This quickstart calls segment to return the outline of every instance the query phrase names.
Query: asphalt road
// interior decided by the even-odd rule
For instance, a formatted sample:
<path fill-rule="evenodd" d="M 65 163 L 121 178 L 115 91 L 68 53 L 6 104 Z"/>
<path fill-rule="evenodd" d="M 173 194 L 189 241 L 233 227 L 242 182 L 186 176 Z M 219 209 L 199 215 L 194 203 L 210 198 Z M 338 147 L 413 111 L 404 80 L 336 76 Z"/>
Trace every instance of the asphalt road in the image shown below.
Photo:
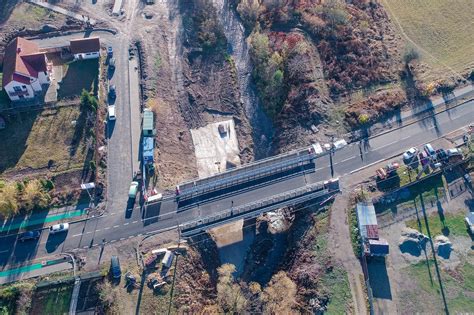
<path fill-rule="evenodd" d="M 4 265 L 9 260 L 10 264 L 48 255 L 80 248 L 100 246 L 104 239 L 107 244 L 151 232 L 175 227 L 179 223 L 185 222 L 229 208 L 232 204 L 236 206 L 285 191 L 297 188 L 308 183 L 313 183 L 330 178 L 330 168 L 328 155 L 317 159 L 313 171 L 296 173 L 284 180 L 275 180 L 265 185 L 244 189 L 238 194 L 231 194 L 223 196 L 217 196 L 209 201 L 197 204 L 182 212 L 176 212 L 177 205 L 174 199 L 165 199 L 162 203 L 150 205 L 143 208 L 142 214 L 139 208 L 135 208 L 131 217 L 127 217 L 125 209 L 125 199 L 117 195 L 118 200 L 110 200 L 109 212 L 98 218 L 93 218 L 83 222 L 72 224 L 67 234 L 49 235 L 47 231 L 43 231 L 41 238 L 37 241 L 31 241 L 23 243 L 16 242 L 16 236 L 11 236 L 6 240 L 0 243 L 0 265 Z M 474 112 L 474 100 L 456 108 L 438 115 L 373 138 L 359 148 L 357 142 L 335 152 L 334 158 L 335 176 L 344 176 L 357 169 L 383 159 L 400 153 L 410 147 L 423 144 L 473 122 Z M 125 174 L 126 183 L 121 182 L 119 177 L 113 185 L 124 185 L 116 188 L 118 192 L 127 186 L 129 174 Z M 129 168 L 130 162 L 123 162 L 123 172 L 126 173 Z M 128 159 L 125 155 L 124 161 Z"/>
<path fill-rule="evenodd" d="M 109 81 L 117 86 L 117 97 L 115 101 L 117 119 L 115 123 L 108 126 L 108 181 L 107 210 L 103 216 L 70 225 L 68 233 L 51 235 L 45 230 L 38 241 L 30 241 L 23 243 L 16 241 L 17 235 L 4 237 L 0 243 L 0 265 L 20 263 L 36 258 L 76 249 L 100 246 L 103 242 L 111 243 L 151 232 L 173 228 L 178 224 L 217 213 L 233 206 L 237 206 L 283 192 L 301 187 L 308 183 L 314 183 L 332 177 L 328 155 L 317 159 L 312 171 L 296 172 L 284 178 L 272 178 L 267 182 L 253 187 L 240 187 L 240 191 L 215 196 L 209 200 L 192 204 L 183 211 L 177 212 L 178 206 L 174 198 L 167 198 L 163 202 L 150 205 L 141 209 L 137 207 L 131 212 L 127 212 L 127 194 L 135 162 L 134 162 L 132 143 L 138 145 L 137 139 L 132 140 L 131 127 L 139 125 L 139 118 L 135 110 L 130 108 L 128 43 L 125 39 L 101 32 L 102 41 L 113 46 L 116 60 L 116 69 Z M 411 147 L 423 144 L 473 122 L 474 112 L 474 101 L 470 101 L 458 107 L 403 127 L 403 120 L 400 128 L 371 138 L 362 144 L 355 143 L 335 152 L 333 159 L 335 176 L 343 176 L 360 168 L 400 153 Z M 41 47 L 58 45 L 58 37 L 41 41 Z M 76 34 L 62 39 L 82 37 Z"/>

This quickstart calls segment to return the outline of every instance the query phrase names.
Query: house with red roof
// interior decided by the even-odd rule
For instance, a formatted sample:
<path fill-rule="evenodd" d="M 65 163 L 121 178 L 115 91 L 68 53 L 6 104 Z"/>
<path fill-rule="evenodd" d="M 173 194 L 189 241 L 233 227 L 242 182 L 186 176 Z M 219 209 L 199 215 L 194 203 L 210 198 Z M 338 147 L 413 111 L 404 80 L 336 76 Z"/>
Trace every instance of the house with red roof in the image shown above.
<path fill-rule="evenodd" d="M 78 39 L 70 40 L 70 50 L 74 57 L 74 60 L 79 60 L 99 58 L 100 56 L 100 41 L 99 37 L 92 37 L 88 38 L 82 38 Z"/>
<path fill-rule="evenodd" d="M 50 81 L 48 67 L 48 61 L 45 53 L 41 52 L 38 45 L 33 42 L 20 37 L 17 37 L 6 46 L 3 64 L 3 75 L 2 86 L 12 101 L 26 100 L 31 99 L 42 92 L 45 85 L 49 85 Z"/>

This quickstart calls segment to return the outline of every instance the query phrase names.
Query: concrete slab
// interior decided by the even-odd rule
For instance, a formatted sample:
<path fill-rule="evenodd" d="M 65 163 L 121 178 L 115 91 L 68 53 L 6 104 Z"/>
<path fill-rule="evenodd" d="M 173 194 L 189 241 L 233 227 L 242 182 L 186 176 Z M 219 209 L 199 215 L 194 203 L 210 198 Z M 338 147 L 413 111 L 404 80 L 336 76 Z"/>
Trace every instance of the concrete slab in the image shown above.
<path fill-rule="evenodd" d="M 205 177 L 224 171 L 230 167 L 240 165 L 239 148 L 235 130 L 235 125 L 233 119 L 221 122 L 213 123 L 198 129 L 192 129 L 191 133 L 195 150 L 197 164 L 198 174 L 201 178 Z M 219 132 L 219 126 L 221 124 L 224 132 Z"/>

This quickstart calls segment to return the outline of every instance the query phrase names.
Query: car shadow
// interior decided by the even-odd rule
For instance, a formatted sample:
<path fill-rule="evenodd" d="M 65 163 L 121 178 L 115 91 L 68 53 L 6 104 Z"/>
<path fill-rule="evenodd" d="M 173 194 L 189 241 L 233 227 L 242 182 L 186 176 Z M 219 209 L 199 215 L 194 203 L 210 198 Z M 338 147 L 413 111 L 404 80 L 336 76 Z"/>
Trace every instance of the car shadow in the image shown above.
<path fill-rule="evenodd" d="M 19 241 L 20 234 L 3 237 L 0 240 L 0 266 L 4 267 L 8 264 L 17 264 L 25 262 L 31 259 L 36 255 L 37 249 L 39 245 L 39 241 L 41 238 L 29 240 L 23 242 Z"/>
<path fill-rule="evenodd" d="M 158 222 L 161 209 L 161 202 L 160 202 L 145 206 L 145 211 L 143 215 L 143 222 L 144 226 L 145 226 Z"/>
<path fill-rule="evenodd" d="M 133 211 L 135 204 L 135 199 L 128 198 L 126 207 L 125 212 L 125 217 L 126 219 L 130 219 L 133 213 Z"/>
<path fill-rule="evenodd" d="M 58 247 L 66 240 L 68 233 L 69 232 L 59 232 L 61 233 L 53 234 L 49 234 L 48 239 L 45 246 L 47 253 L 51 253 L 57 250 Z"/>
<path fill-rule="evenodd" d="M 106 133 L 106 138 L 110 139 L 113 133 L 115 127 L 116 121 L 114 120 L 110 120 L 110 118 L 107 122 L 107 126 L 106 130 L 107 134 Z"/>

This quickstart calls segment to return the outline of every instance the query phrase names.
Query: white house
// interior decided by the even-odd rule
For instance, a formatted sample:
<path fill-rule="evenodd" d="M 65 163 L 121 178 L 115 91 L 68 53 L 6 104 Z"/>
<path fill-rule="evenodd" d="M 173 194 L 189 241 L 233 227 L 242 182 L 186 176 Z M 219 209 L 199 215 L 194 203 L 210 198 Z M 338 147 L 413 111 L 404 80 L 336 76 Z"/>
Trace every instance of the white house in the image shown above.
<path fill-rule="evenodd" d="M 73 55 L 75 60 L 91 59 L 95 58 L 99 58 L 100 54 L 100 42 L 99 37 L 92 37 L 90 38 L 84 38 L 72 40 L 70 42 L 70 50 Z"/>
<path fill-rule="evenodd" d="M 20 37 L 17 37 L 6 46 L 3 64 L 3 75 L 2 86 L 11 100 L 14 101 L 31 99 L 43 91 L 43 85 L 49 85 L 50 81 L 48 67 L 48 61 L 46 55 L 39 51 L 39 46 L 35 43 Z"/>

